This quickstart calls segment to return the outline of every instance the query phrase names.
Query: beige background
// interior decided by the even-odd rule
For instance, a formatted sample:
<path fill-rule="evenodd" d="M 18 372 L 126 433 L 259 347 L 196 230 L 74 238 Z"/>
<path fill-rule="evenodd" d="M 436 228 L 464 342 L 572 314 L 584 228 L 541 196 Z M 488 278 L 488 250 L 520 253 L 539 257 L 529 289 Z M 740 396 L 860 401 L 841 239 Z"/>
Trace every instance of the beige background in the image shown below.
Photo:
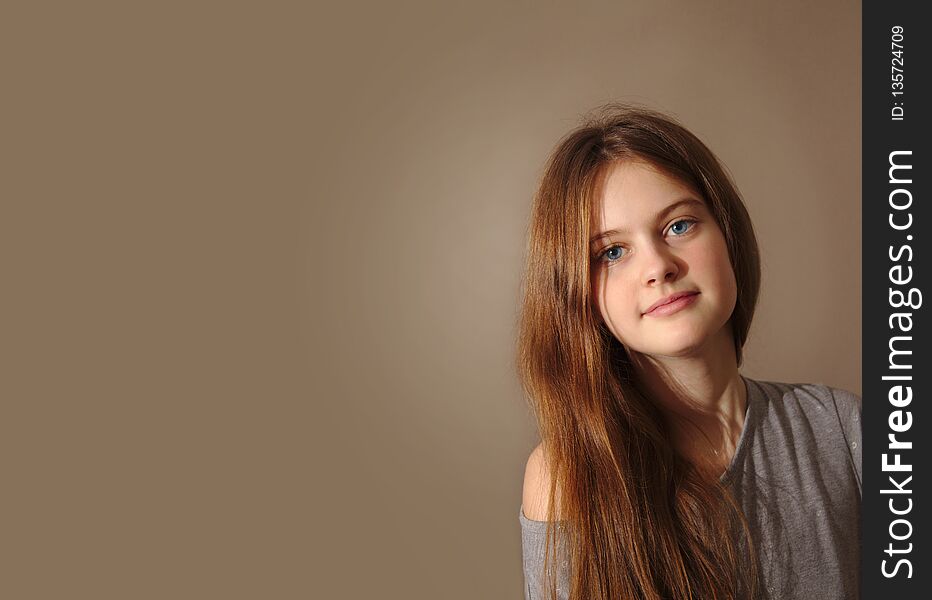
<path fill-rule="evenodd" d="M 585 111 L 608 100 L 632 100 L 672 112 L 708 143 L 734 174 L 755 222 L 765 259 L 762 299 L 748 348 L 745 374 L 763 379 L 822 382 L 860 392 L 860 12 L 858 2 L 616 2 L 588 3 L 370 3 L 341 7 L 297 3 L 109 3 L 8 8 L 0 22 L 4 66 L 3 155 L 3 482 L 0 596 L 11 598 L 520 598 L 522 585 L 518 514 L 523 463 L 537 436 L 511 367 L 519 278 L 531 195 L 548 151 Z"/>

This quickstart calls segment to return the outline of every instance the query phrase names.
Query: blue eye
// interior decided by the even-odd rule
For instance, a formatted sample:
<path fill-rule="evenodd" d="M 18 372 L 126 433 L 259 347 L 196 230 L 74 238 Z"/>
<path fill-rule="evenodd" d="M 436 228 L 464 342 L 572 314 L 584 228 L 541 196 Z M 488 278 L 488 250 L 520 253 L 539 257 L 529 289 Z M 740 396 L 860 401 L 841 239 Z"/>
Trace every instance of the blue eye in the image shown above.
<path fill-rule="evenodd" d="M 610 247 L 601 253 L 601 257 L 608 262 L 614 262 L 618 260 L 622 257 L 624 249 L 620 246 L 615 245 Z"/>
<path fill-rule="evenodd" d="M 682 219 L 675 222 L 671 225 L 670 230 L 674 235 L 681 235 L 687 232 L 694 223 L 695 225 L 695 221 L 686 219 Z"/>

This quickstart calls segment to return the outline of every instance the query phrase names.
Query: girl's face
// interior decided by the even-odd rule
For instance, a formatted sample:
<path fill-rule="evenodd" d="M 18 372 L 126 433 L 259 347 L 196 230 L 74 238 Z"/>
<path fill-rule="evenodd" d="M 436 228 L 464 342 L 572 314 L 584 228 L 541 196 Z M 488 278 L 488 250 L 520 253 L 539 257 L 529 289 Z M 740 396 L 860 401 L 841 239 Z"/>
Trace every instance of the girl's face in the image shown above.
<path fill-rule="evenodd" d="M 590 250 L 592 258 L 592 293 L 599 313 L 610 331 L 628 350 L 655 357 L 684 357 L 697 355 L 724 336 L 731 340 L 730 328 L 726 326 L 736 304 L 736 283 L 723 234 L 699 194 L 688 186 L 641 160 L 624 160 L 607 167 L 596 195 Z"/>

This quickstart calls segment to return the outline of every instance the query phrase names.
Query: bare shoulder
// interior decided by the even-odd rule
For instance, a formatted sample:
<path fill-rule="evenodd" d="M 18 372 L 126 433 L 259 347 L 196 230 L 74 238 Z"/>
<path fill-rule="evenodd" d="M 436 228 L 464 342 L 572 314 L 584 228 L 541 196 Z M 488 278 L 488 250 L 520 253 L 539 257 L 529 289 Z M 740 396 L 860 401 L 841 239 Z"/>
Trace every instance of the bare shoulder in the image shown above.
<path fill-rule="evenodd" d="M 543 521 L 547 519 L 547 513 L 549 506 L 549 490 L 551 483 L 550 470 L 543 447 L 539 444 L 531 453 L 527 461 L 524 478 L 522 504 L 525 517 L 532 520 Z"/>

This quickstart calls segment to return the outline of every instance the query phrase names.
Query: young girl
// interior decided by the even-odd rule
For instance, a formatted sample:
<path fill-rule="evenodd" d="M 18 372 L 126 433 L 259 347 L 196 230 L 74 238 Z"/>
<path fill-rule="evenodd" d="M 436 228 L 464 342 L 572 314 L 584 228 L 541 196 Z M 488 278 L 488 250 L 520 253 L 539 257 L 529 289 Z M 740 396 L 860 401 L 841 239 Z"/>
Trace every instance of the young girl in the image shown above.
<path fill-rule="evenodd" d="M 759 254 L 750 218 L 736 189 L 711 151 L 695 136 L 664 114 L 613 104 L 563 139 L 551 156 L 534 202 L 528 245 L 518 357 L 521 380 L 538 420 L 541 442 L 527 461 L 520 519 L 527 599 L 853 599 L 859 596 L 859 516 L 861 492 L 861 399 L 850 392 L 816 384 L 792 384 L 753 380 L 738 373 L 760 286 Z"/>

